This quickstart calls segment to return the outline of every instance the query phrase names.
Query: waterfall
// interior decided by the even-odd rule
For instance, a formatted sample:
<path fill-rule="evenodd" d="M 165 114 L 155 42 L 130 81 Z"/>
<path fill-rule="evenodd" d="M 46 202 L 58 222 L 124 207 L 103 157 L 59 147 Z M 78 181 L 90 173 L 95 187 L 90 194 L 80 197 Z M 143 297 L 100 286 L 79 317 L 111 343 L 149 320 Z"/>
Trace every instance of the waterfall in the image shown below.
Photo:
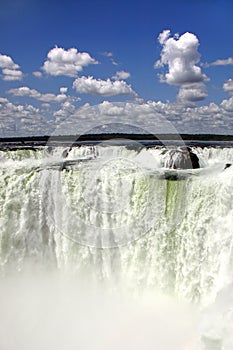
<path fill-rule="evenodd" d="M 167 295 L 174 296 L 180 300 L 204 306 L 210 305 L 215 299 L 219 292 L 232 283 L 233 275 L 233 240 L 232 229 L 233 207 L 233 167 L 224 169 L 226 163 L 233 163 L 233 152 L 232 148 L 195 147 L 192 151 L 199 157 L 201 169 L 178 170 L 183 175 L 175 179 L 166 175 L 175 171 L 163 168 L 164 147 L 135 149 L 124 146 L 104 146 L 76 146 L 64 154 L 65 147 L 57 147 L 48 151 L 42 147 L 35 150 L 0 151 L 0 272 L 3 277 L 10 271 L 21 272 L 30 264 L 69 273 L 97 283 L 110 285 L 114 288 L 124 289 L 136 294 L 155 290 Z"/>
<path fill-rule="evenodd" d="M 224 164 L 233 161 L 232 149 L 207 148 L 194 150 L 198 156 L 202 165 L 201 169 L 182 171 L 188 176 L 178 181 L 167 180 L 161 176 L 164 170 L 161 166 L 163 151 L 161 147 L 139 150 L 129 149 L 123 146 L 114 147 L 83 146 L 71 149 L 67 158 L 61 158 L 64 148 L 55 148 L 51 154 L 42 149 L 33 150 L 1 151 L 1 181 L 0 204 L 1 210 L 0 221 L 1 229 L 0 264 L 2 274 L 9 266 L 20 271 L 29 258 L 42 264 L 51 264 L 60 269 L 71 268 L 80 273 L 87 269 L 103 280 L 118 280 L 139 288 L 158 287 L 167 292 L 175 294 L 189 301 L 207 302 L 215 297 L 216 293 L 232 280 L 232 250 L 233 176 L 232 167 L 224 170 Z"/>

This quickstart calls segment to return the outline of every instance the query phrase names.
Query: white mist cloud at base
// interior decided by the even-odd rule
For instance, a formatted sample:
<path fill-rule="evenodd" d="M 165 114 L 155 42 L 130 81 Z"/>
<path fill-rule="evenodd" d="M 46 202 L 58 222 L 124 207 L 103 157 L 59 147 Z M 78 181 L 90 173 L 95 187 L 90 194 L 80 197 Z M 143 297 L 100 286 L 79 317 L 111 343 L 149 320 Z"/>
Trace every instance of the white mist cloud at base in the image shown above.
<path fill-rule="evenodd" d="M 80 349 L 85 350 L 140 350 L 145 349 L 150 350 L 154 349 L 165 350 L 181 350 L 183 345 L 195 334 L 197 319 L 193 308 L 178 303 L 170 298 L 154 293 L 141 298 L 127 296 L 120 292 L 110 292 L 111 289 L 91 285 L 87 285 L 77 278 L 72 279 L 53 272 L 46 273 L 21 275 L 0 279 L 0 302 L 1 311 L 0 334 L 0 348 L 6 350 L 47 350 L 51 349 L 62 350 Z"/>

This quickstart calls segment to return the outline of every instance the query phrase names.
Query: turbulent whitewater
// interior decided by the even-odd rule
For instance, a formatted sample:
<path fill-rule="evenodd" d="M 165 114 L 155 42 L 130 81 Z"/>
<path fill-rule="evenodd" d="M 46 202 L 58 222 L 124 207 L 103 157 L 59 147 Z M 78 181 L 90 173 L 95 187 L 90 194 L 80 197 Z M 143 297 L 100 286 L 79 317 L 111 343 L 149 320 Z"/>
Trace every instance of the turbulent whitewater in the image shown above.
<path fill-rule="evenodd" d="M 233 239 L 232 230 L 233 208 L 233 166 L 225 169 L 225 164 L 233 163 L 233 148 L 194 147 L 193 152 L 199 157 L 200 169 L 179 170 L 177 171 L 164 168 L 165 147 L 139 148 L 124 146 L 96 146 L 75 147 L 70 150 L 60 147 L 49 148 L 43 147 L 33 150 L 0 151 L 0 271 L 3 278 L 12 272 L 18 274 L 27 269 L 28 265 L 71 273 L 73 277 L 92 284 L 111 286 L 112 290 L 127 290 L 128 295 L 140 295 L 148 291 L 153 294 L 153 291 L 204 307 L 214 302 L 218 293 L 227 289 L 231 285 L 233 277 Z"/>
<path fill-rule="evenodd" d="M 215 297 L 216 293 L 232 280 L 232 261 L 233 168 L 224 169 L 224 164 L 233 162 L 233 150 L 229 148 L 195 148 L 194 151 L 199 157 L 201 169 L 182 171 L 183 177 L 175 181 L 168 180 L 163 176 L 166 171 L 161 165 L 164 152 L 162 147 L 137 150 L 122 146 L 114 147 L 83 146 L 72 149 L 66 158 L 61 158 L 65 148 L 58 147 L 49 151 L 45 149 L 6 151 L 1 152 L 0 175 L 0 224 L 1 230 L 0 263 L 2 275 L 9 268 L 20 271 L 29 259 L 37 263 L 55 266 L 59 269 L 72 269 L 81 274 L 87 274 L 103 281 L 114 281 L 141 289 L 157 287 L 166 292 L 174 294 L 189 301 L 207 302 Z"/>

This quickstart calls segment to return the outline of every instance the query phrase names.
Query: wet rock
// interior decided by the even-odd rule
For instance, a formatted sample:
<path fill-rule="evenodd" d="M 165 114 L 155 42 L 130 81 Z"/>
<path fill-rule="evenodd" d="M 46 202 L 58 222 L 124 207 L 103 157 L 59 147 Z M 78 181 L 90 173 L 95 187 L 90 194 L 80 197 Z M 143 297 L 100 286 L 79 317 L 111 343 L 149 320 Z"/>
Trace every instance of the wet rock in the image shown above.
<path fill-rule="evenodd" d="M 172 169 L 193 169 L 200 168 L 199 160 L 198 156 L 194 153 L 192 151 L 190 147 L 180 147 L 180 148 L 172 150 L 167 151 L 165 154 L 163 164 L 164 167 Z"/>

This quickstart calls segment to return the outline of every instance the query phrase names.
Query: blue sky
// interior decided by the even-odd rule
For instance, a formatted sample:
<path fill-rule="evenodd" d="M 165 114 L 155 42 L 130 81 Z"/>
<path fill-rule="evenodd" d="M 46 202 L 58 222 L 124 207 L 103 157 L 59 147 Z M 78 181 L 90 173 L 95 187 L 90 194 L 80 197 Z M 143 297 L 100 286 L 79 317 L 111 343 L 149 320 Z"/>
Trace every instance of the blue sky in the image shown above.
<path fill-rule="evenodd" d="M 233 4 L 232 0 L 158 1 L 147 0 L 137 1 L 95 1 L 13 0 L 1 0 L 0 27 L 0 135 L 31 135 L 51 133 L 66 122 L 73 132 L 79 133 L 80 124 L 84 130 L 96 125 L 118 122 L 138 125 L 149 130 L 164 117 L 178 132 L 197 133 L 202 132 L 233 134 L 233 26 L 232 22 Z M 96 104 L 100 106 L 95 114 L 90 111 Z"/>

